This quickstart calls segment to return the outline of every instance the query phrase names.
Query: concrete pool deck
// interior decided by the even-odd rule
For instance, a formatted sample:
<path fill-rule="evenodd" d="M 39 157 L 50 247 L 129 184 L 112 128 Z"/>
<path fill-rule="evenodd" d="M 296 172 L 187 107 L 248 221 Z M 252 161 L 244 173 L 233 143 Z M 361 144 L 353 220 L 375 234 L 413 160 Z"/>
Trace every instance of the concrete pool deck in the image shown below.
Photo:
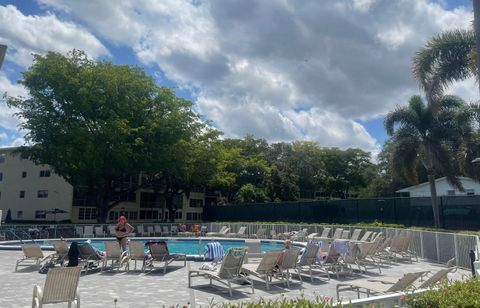
<path fill-rule="evenodd" d="M 187 266 L 183 267 L 181 262 L 174 262 L 165 275 L 160 270 L 145 274 L 140 271 L 120 272 L 93 272 L 80 277 L 80 287 L 81 307 L 111 307 L 134 308 L 172 306 L 207 307 L 212 303 L 246 301 L 257 300 L 261 298 L 270 299 L 280 298 L 283 294 L 286 298 L 325 296 L 336 297 L 336 283 L 372 276 L 378 276 L 378 270 L 370 269 L 366 276 L 357 274 L 328 280 L 321 278 L 312 283 L 309 277 L 303 276 L 304 283 L 299 284 L 295 277 L 290 289 L 282 285 L 273 285 L 268 292 L 264 283 L 255 281 L 255 294 L 251 295 L 251 289 L 247 286 L 238 290 L 234 290 L 231 298 L 228 293 L 228 289 L 215 282 L 213 287 L 209 286 L 209 279 L 199 278 L 193 278 L 193 288 L 188 288 L 188 268 L 198 268 L 203 262 L 187 261 Z M 14 272 L 15 261 L 23 256 L 21 251 L 0 251 L 0 307 L 5 308 L 16 307 L 31 307 L 33 287 L 36 283 L 43 288 L 46 275 L 40 274 L 35 267 L 19 267 L 18 272 Z M 443 266 L 427 262 L 420 261 L 411 263 L 395 263 L 390 266 L 382 268 L 382 276 L 388 276 L 401 277 L 405 272 L 424 271 L 429 270 L 434 272 Z M 460 280 L 463 275 L 470 276 L 469 271 L 459 270 L 448 277 Z M 341 293 L 344 298 L 356 299 L 356 292 L 347 291 Z M 67 307 L 66 303 L 48 305 L 45 307 Z M 118 303 L 113 303 L 116 298 Z"/>

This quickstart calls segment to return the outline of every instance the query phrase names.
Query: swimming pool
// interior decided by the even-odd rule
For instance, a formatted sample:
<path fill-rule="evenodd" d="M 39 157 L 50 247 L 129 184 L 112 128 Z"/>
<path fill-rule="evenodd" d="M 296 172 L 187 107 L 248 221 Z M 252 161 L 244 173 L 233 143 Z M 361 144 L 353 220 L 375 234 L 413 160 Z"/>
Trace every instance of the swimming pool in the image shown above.
<path fill-rule="evenodd" d="M 229 248 L 246 247 L 245 240 L 238 239 L 217 239 L 197 238 L 193 239 L 173 238 L 131 238 L 131 240 L 144 242 L 151 241 L 157 241 L 161 240 L 167 242 L 168 248 L 171 253 L 181 253 L 189 255 L 202 255 L 204 252 L 204 248 L 207 243 L 214 241 L 220 242 L 226 252 Z M 262 252 L 265 252 L 284 249 L 284 245 L 283 241 L 277 241 L 261 240 L 260 248 Z M 100 239 L 91 239 L 91 245 L 100 250 L 105 251 L 104 244 L 105 241 L 116 241 L 110 238 Z M 44 249 L 52 250 L 52 240 L 35 240 L 35 243 L 40 245 Z M 21 243 L 17 241 L 10 241 L 1 243 L 3 247 L 16 247 L 20 248 Z M 80 243 L 86 241 L 86 239 L 67 239 L 69 246 L 71 242 L 76 241 Z"/>

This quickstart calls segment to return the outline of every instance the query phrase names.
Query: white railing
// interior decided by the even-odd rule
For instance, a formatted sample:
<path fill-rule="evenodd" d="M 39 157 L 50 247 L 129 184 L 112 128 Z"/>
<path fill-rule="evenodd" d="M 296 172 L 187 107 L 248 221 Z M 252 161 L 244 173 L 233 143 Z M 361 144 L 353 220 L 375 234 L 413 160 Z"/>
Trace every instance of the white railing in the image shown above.
<path fill-rule="evenodd" d="M 267 229 L 266 236 L 270 235 L 270 230 L 275 230 L 277 234 L 287 232 L 296 231 L 307 229 L 309 233 L 321 233 L 324 227 L 328 227 L 334 229 L 338 227 L 351 231 L 350 234 L 356 229 L 362 229 L 371 231 L 382 232 L 388 239 L 401 233 L 411 237 L 410 249 L 420 258 L 437 263 L 445 264 L 452 258 L 456 258 L 456 265 L 463 268 L 471 268 L 469 253 L 472 249 L 479 257 L 478 244 L 479 240 L 478 236 L 466 234 L 428 231 L 411 229 L 388 228 L 378 227 L 364 227 L 317 224 L 274 224 L 252 223 L 202 223 L 208 227 L 208 232 L 218 232 L 222 226 L 226 225 L 230 228 L 230 232 L 237 232 L 242 225 L 247 227 L 247 234 L 254 235 L 260 227 Z M 2 233 L 2 230 L 10 229 L 27 231 L 37 229 L 41 231 L 40 238 L 65 237 L 78 237 L 79 235 L 75 233 L 76 227 L 85 225 L 67 224 L 59 224 L 57 225 L 1 225 L 0 231 L 9 241 L 8 234 Z M 155 225 L 168 226 L 170 230 L 172 226 L 178 226 L 178 223 L 143 223 L 145 230 L 148 226 Z M 108 228 L 112 224 L 88 224 L 94 227 L 102 227 L 109 237 Z M 191 224 L 187 224 L 188 230 Z"/>

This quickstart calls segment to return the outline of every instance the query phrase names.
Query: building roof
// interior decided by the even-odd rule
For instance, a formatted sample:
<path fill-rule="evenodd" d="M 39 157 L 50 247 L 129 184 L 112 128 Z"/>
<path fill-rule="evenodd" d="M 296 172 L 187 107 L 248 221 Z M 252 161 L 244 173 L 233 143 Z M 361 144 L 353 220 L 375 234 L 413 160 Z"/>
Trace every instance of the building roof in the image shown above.
<path fill-rule="evenodd" d="M 425 182 L 420 184 L 404 188 L 396 191 L 396 193 L 402 193 L 411 191 L 411 190 L 423 187 L 429 185 L 429 182 Z M 475 182 L 475 180 L 471 178 L 467 177 L 458 177 L 461 182 L 466 181 L 471 181 Z M 446 177 L 442 177 L 435 180 L 436 183 L 446 181 Z"/>

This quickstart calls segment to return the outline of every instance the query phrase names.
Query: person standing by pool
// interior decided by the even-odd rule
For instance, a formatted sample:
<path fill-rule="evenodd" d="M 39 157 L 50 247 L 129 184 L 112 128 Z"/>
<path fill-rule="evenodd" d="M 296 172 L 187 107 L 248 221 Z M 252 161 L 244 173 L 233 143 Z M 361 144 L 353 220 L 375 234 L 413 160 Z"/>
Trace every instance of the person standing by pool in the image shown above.
<path fill-rule="evenodd" d="M 118 222 L 115 231 L 115 235 L 118 242 L 120 246 L 124 252 L 126 251 L 127 241 L 127 239 L 128 235 L 134 231 L 134 227 L 127 223 L 127 219 L 125 216 L 121 216 L 118 218 Z"/>

